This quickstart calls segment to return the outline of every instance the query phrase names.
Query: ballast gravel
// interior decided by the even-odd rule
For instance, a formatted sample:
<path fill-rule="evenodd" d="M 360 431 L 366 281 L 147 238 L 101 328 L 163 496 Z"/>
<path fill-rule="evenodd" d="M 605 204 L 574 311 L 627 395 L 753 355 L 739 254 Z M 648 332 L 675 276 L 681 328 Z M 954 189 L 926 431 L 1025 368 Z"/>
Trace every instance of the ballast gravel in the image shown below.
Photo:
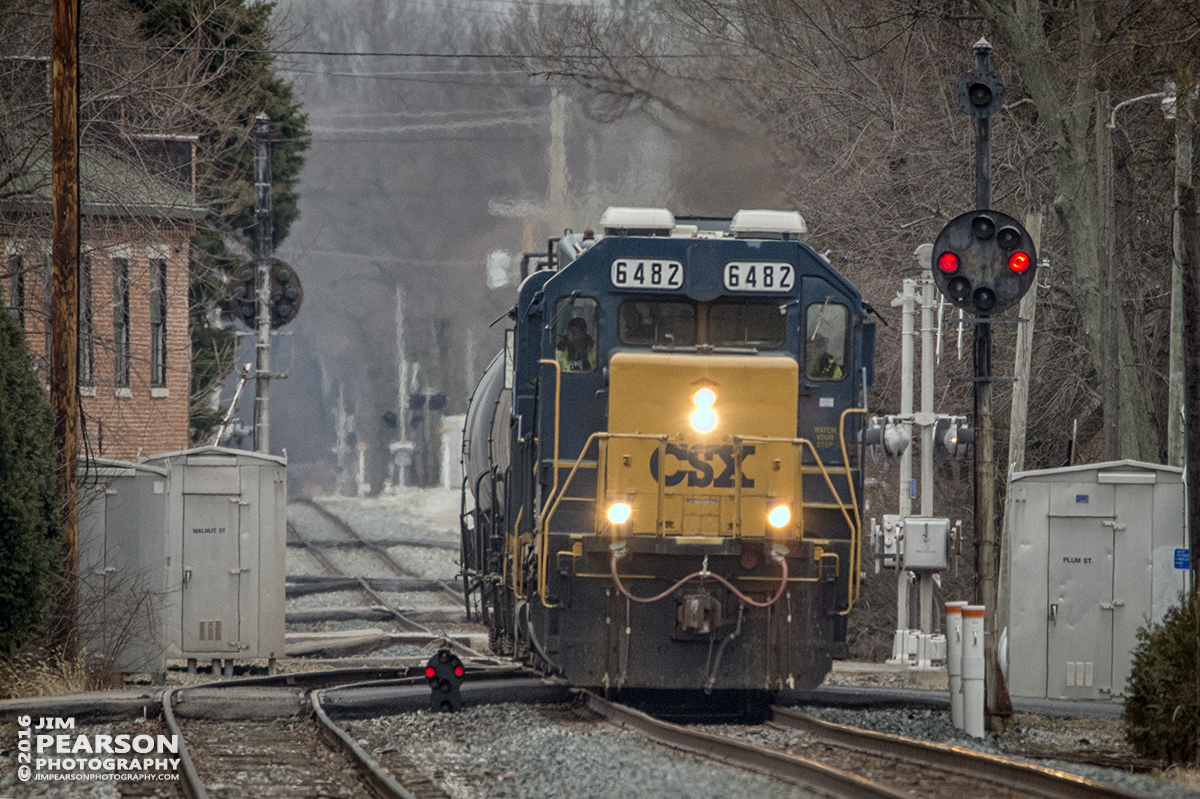
<path fill-rule="evenodd" d="M 349 498 L 321 497 L 316 500 L 323 508 L 348 524 L 360 535 L 370 540 L 377 540 L 409 537 L 426 538 L 457 542 L 459 537 L 460 494 L 456 491 L 410 488 L 393 495 L 383 495 L 367 498 Z"/>
<path fill-rule="evenodd" d="M 352 540 L 353 536 L 325 517 L 319 510 L 304 503 L 295 502 L 287 504 L 287 519 L 307 538 L 311 538 L 323 540 Z"/>
<path fill-rule="evenodd" d="M 759 774 L 702 760 L 658 745 L 636 734 L 590 720 L 578 719 L 562 709 L 502 704 L 469 708 L 456 715 L 424 712 L 345 723 L 346 728 L 382 761 L 392 751 L 410 761 L 453 799 L 546 799 L 550 797 L 588 797 L 592 799 L 747 799 L 777 799 L 816 796 L 791 784 L 773 780 Z"/>

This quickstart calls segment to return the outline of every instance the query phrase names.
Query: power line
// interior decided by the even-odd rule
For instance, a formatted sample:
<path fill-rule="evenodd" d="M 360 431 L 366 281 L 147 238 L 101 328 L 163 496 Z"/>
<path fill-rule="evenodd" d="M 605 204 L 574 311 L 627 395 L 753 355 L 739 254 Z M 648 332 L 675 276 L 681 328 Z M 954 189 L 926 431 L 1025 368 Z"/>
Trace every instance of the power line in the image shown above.
<path fill-rule="evenodd" d="M 93 44 L 82 45 L 92 49 L 140 50 L 204 52 L 231 54 L 263 54 L 275 56 L 319 56 L 342 57 L 393 58 L 469 59 L 476 60 L 552 59 L 565 58 L 576 60 L 617 60 L 636 59 L 643 60 L 649 57 L 667 59 L 708 58 L 703 53 L 689 54 L 674 53 L 618 55 L 614 54 L 519 54 L 457 53 L 386 51 L 280 50 L 260 48 L 202 47 L 184 46 L 113 44 Z"/>
<path fill-rule="evenodd" d="M 342 128 L 322 126 L 309 126 L 309 131 L 314 134 L 342 134 L 352 136 L 356 134 L 400 134 L 412 132 L 447 131 L 464 130 L 512 124 L 521 125 L 541 124 L 545 122 L 545 115 L 517 118 L 484 118 L 473 120 L 460 120 L 444 122 L 367 128 Z"/>

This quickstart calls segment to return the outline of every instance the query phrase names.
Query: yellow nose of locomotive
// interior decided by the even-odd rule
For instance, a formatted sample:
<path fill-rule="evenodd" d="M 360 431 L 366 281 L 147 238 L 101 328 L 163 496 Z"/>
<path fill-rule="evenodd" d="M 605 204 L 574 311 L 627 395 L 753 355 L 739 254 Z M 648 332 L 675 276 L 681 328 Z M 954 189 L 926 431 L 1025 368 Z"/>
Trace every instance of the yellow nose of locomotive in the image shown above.
<path fill-rule="evenodd" d="M 796 447 L 791 443 L 796 433 L 798 364 L 787 357 L 622 352 L 614 354 L 610 361 L 608 449 L 599 489 L 603 508 L 629 505 L 625 523 L 614 525 L 621 533 L 696 536 L 798 537 Z"/>

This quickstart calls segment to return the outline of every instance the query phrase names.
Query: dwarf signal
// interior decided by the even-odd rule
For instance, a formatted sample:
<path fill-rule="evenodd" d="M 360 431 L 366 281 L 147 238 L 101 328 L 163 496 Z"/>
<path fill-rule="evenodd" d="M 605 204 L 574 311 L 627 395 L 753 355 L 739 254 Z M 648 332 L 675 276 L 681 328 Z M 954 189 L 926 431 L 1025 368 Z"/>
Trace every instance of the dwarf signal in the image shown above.
<path fill-rule="evenodd" d="M 461 686 L 465 672 L 464 666 L 460 658 L 447 649 L 441 649 L 427 662 L 425 673 L 431 688 L 431 710 L 435 712 L 457 712 L 462 708 Z"/>

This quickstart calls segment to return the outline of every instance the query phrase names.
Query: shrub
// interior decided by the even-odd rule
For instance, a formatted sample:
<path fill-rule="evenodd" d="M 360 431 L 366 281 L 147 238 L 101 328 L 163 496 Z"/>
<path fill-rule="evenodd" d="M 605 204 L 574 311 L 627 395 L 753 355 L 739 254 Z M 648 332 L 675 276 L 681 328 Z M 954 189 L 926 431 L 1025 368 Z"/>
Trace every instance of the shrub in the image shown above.
<path fill-rule="evenodd" d="M 1196 753 L 1198 716 L 1196 680 L 1197 634 L 1197 593 L 1189 597 L 1181 594 L 1179 604 L 1168 611 L 1161 624 L 1139 630 L 1124 711 L 1127 740 L 1141 756 L 1165 758 L 1170 762 L 1189 761 Z"/>
<path fill-rule="evenodd" d="M 60 504 L 56 481 L 52 414 L 46 395 L 33 369 L 23 332 L 11 314 L 0 306 L 0 655 L 8 652 L 32 635 L 43 618 L 61 564 Z"/>

